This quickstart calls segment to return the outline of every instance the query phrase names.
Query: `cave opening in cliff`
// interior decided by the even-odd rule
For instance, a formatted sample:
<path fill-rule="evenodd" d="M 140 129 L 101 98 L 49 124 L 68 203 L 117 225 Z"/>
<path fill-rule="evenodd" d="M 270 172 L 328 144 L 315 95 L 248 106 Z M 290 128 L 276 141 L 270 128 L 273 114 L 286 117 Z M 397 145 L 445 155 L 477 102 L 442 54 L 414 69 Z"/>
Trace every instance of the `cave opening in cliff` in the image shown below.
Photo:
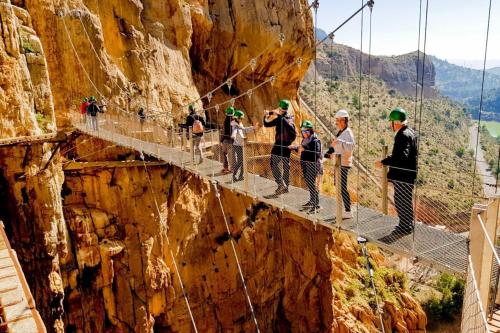
<path fill-rule="evenodd" d="M 12 237 L 12 223 L 13 223 L 12 219 L 13 213 L 11 210 L 12 207 L 8 203 L 13 201 L 9 197 L 9 187 L 8 182 L 4 175 L 3 170 L 0 169 L 0 220 L 4 222 L 5 230 L 10 240 Z"/>

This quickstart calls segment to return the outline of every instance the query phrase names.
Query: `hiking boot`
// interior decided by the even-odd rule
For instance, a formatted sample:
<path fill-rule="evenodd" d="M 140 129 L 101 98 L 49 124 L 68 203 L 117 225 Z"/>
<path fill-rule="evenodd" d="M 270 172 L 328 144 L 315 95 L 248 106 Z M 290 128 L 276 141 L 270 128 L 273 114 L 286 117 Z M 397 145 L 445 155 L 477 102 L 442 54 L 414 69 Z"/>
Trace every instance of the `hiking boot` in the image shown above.
<path fill-rule="evenodd" d="M 314 214 L 320 211 L 321 210 L 321 206 L 320 205 L 316 205 L 312 207 L 311 208 L 307 213 L 310 214 Z"/>
<path fill-rule="evenodd" d="M 401 227 L 399 225 L 395 227 L 395 229 L 390 233 L 396 235 L 400 235 L 405 236 L 410 234 L 413 232 L 413 228 L 409 228 Z"/>
<path fill-rule="evenodd" d="M 280 187 L 279 185 L 275 192 L 275 194 L 278 194 L 276 195 L 281 194 L 288 193 L 288 188 L 285 187 L 280 185 Z"/>

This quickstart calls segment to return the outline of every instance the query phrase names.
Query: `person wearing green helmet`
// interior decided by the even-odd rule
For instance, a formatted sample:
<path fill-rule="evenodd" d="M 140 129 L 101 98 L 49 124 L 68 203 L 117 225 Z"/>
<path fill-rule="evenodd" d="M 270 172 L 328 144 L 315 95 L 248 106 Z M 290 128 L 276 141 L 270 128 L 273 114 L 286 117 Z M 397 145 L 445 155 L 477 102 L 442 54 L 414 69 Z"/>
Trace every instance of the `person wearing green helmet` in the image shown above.
<path fill-rule="evenodd" d="M 98 124 L 97 117 L 98 113 L 104 113 L 104 111 L 97 105 L 97 101 L 93 95 L 89 100 L 89 104 L 86 109 L 87 113 L 87 116 L 90 116 L 89 125 L 90 129 L 93 131 L 98 131 Z"/>
<path fill-rule="evenodd" d="M 414 218 L 413 205 L 412 201 L 417 167 L 417 140 L 415 132 L 407 126 L 407 114 L 405 110 L 399 107 L 392 110 L 389 116 L 390 125 L 393 132 L 395 132 L 394 144 L 391 155 L 380 161 L 376 161 L 376 167 L 389 166 L 389 171 L 387 175 L 389 181 L 393 183 L 394 187 L 394 198 L 395 206 L 399 220 L 399 224 L 387 237 L 388 242 L 398 238 L 412 233 L 414 228 Z"/>
<path fill-rule="evenodd" d="M 288 115 L 291 104 L 289 100 L 280 100 L 278 108 L 272 111 L 265 111 L 265 114 L 263 122 L 265 128 L 275 127 L 275 141 L 271 153 L 271 168 L 273 176 L 278 186 L 275 192 L 276 195 L 288 192 L 290 168 L 290 146 L 296 138 L 297 134 L 293 117 Z M 280 164 L 282 167 L 283 171 L 281 171 Z"/>
<path fill-rule="evenodd" d="M 87 107 L 90 103 L 88 102 L 88 98 L 84 97 L 86 98 L 83 98 L 82 102 L 80 105 L 80 116 L 81 124 L 84 125 L 87 123 Z"/>
<path fill-rule="evenodd" d="M 309 120 L 304 120 L 301 125 L 301 129 L 302 141 L 300 146 L 298 149 L 300 153 L 300 160 L 303 177 L 308 188 L 310 196 L 308 201 L 302 206 L 302 210 L 311 213 L 316 213 L 321 208 L 319 204 L 319 194 L 318 187 L 316 183 L 317 177 L 322 174 L 322 163 L 321 142 L 314 130 L 313 123 Z"/>
<path fill-rule="evenodd" d="M 234 161 L 233 176 L 233 182 L 241 181 L 244 179 L 243 152 L 243 147 L 247 133 L 251 132 L 255 130 L 254 126 L 245 127 L 242 123 L 242 120 L 245 116 L 243 111 L 239 110 L 235 110 L 233 115 L 232 128 L 232 133 L 231 137 L 233 140 Z"/>
<path fill-rule="evenodd" d="M 232 128 L 232 124 L 233 116 L 235 109 L 232 105 L 225 110 L 225 117 L 223 127 L 223 132 L 221 136 L 221 149 L 223 161 L 223 168 L 222 173 L 226 174 L 232 172 L 234 161 L 233 157 L 234 157 L 233 149 Z"/>

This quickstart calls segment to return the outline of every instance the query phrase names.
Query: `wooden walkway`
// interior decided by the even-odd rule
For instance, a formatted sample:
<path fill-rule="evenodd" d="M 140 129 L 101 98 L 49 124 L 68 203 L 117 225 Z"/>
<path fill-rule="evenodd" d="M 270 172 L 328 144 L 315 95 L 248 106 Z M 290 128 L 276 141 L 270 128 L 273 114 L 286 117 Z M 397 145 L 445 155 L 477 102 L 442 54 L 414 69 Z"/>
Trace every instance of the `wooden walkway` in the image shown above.
<path fill-rule="evenodd" d="M 0 220 L 0 332 L 21 332 L 25 333 L 46 332 L 44 324 L 35 306 L 34 301 L 15 252 L 10 246 L 4 228 L 3 224 Z"/>
<path fill-rule="evenodd" d="M 321 196 L 320 201 L 323 208 L 316 214 L 306 214 L 300 210 L 302 203 L 306 202 L 309 196 L 308 192 L 302 188 L 291 186 L 289 193 L 278 196 L 274 196 L 276 185 L 273 180 L 254 174 L 249 173 L 246 181 L 232 183 L 232 175 L 225 175 L 220 173 L 222 166 L 220 162 L 205 158 L 202 164 L 192 164 L 191 159 L 191 154 L 162 144 L 140 140 L 115 131 L 113 127 L 104 126 L 98 131 L 92 132 L 82 125 L 74 124 L 79 130 L 93 136 L 152 155 L 160 159 L 192 172 L 211 181 L 215 181 L 221 186 L 252 197 L 287 212 L 304 218 L 332 229 L 338 228 L 355 236 L 361 236 L 376 244 L 386 251 L 403 255 L 425 263 L 439 270 L 462 276 L 466 273 L 468 251 L 467 236 L 436 228 L 417 221 L 414 234 L 395 239 L 391 239 L 387 237 L 397 224 L 397 219 L 393 217 L 384 215 L 375 210 L 360 206 L 352 219 L 339 222 L 335 220 L 335 212 L 336 202 L 332 197 Z"/>
<path fill-rule="evenodd" d="M 489 319 L 488 323 L 489 325 L 489 329 L 491 333 L 500 333 L 500 310 L 496 310 Z"/>

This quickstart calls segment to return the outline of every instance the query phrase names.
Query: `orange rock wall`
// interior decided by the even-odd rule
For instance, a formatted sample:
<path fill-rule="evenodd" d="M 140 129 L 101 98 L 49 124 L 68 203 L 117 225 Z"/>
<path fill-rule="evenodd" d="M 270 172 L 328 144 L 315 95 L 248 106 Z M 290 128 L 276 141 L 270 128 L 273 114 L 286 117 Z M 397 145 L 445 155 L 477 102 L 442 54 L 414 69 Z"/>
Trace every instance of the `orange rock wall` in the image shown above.
<path fill-rule="evenodd" d="M 89 332 L 121 331 L 128 332 L 143 332 L 154 326 L 156 332 L 191 332 L 191 324 L 169 250 L 174 253 L 199 331 L 214 332 L 231 330 L 237 332 L 253 331 L 254 327 L 219 204 L 212 185 L 175 167 L 150 167 L 149 172 L 153 184 L 152 188 L 143 168 L 122 168 L 66 174 L 65 216 L 69 226 L 75 257 L 72 264 L 63 268 L 69 307 L 66 317 L 67 325 Z M 351 280 L 363 281 L 363 267 L 359 263 L 359 249 L 350 237 L 286 214 L 228 190 L 221 190 L 221 198 L 259 324 L 262 332 L 377 332 L 378 318 L 368 305 L 344 300 Z M 426 316 L 418 305 L 408 294 L 399 302 L 386 304 L 388 310 L 384 316 L 387 332 L 403 332 L 397 328 L 407 328 L 412 332 L 424 332 Z M 163 222 L 158 219 L 155 197 L 163 215 Z M 382 265 L 383 257 L 374 250 L 374 259 Z M 164 233 L 166 223 L 169 232 Z M 407 308 L 399 309 L 403 303 Z"/>

